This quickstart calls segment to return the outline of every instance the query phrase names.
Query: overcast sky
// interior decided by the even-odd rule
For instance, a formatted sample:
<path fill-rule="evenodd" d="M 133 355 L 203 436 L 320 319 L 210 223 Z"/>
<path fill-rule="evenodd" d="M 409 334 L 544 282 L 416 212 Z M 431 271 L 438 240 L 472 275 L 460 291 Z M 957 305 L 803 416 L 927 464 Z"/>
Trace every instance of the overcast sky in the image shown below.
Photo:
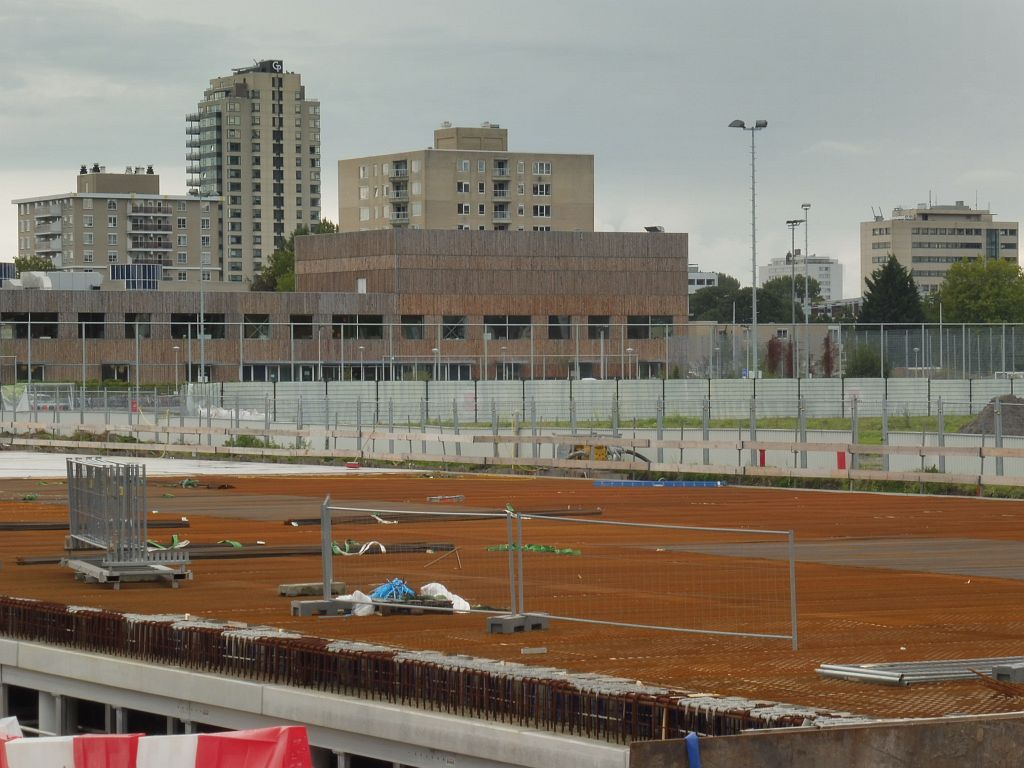
<path fill-rule="evenodd" d="M 1019 0 L 847 0 L 631 0 L 516 0 L 393 0 L 387 3 L 238 0 L 178 0 L 168 3 L 109 0 L 2 0 L 0 61 L 6 74 L 0 81 L 0 196 L 4 200 L 72 191 L 79 164 L 98 162 L 112 169 L 153 163 L 166 194 L 184 194 L 185 113 L 193 111 L 209 79 L 261 59 L 281 58 L 322 104 L 323 214 L 337 221 L 336 161 L 340 158 L 426 147 L 442 120 L 461 126 L 493 121 L 509 129 L 510 150 L 595 154 L 596 229 L 634 232 L 651 223 L 690 234 L 690 262 L 750 281 L 749 134 L 726 127 L 733 118 L 767 120 L 770 126 L 757 134 L 758 252 L 760 264 L 790 249 L 786 220 L 802 216 L 801 203 L 810 202 L 810 251 L 843 261 L 847 296 L 859 291 L 859 221 L 870 219 L 871 210 L 928 201 L 981 203 L 1008 220 L 1024 216 L 1021 164 L 1024 3 Z M 16 207 L 6 203 L 0 219 L 0 259 L 13 260 L 17 247 Z"/>

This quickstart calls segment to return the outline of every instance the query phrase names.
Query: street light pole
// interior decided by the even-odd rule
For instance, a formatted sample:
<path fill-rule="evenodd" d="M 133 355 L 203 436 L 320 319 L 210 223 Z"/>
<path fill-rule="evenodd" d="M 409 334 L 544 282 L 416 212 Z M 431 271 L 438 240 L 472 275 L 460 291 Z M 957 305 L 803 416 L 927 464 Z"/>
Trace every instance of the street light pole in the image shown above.
<path fill-rule="evenodd" d="M 362 345 L 358 346 L 359 356 L 360 380 L 361 382 L 365 380 L 364 361 L 364 351 L 365 347 Z"/>
<path fill-rule="evenodd" d="M 439 360 L 440 350 L 438 347 L 434 347 L 432 351 L 434 358 L 434 363 L 433 380 L 438 382 L 439 376 L 440 364 Z"/>
<path fill-rule="evenodd" d="M 767 120 L 757 120 L 753 126 L 748 128 L 743 121 L 738 119 L 730 122 L 729 127 L 738 128 L 750 132 L 751 142 L 751 210 L 752 274 L 752 321 L 751 325 L 752 341 L 752 375 L 756 378 L 758 374 L 757 343 L 757 273 L 756 238 L 756 185 L 755 162 L 755 132 L 767 127 Z"/>
<path fill-rule="evenodd" d="M 179 346 L 173 346 L 174 356 L 174 370 L 175 392 L 177 392 L 179 387 L 179 369 L 178 356 L 180 348 Z"/>
<path fill-rule="evenodd" d="M 805 371 L 809 378 L 811 370 L 810 365 L 811 358 L 810 351 L 809 320 L 810 309 L 809 282 L 809 226 L 808 222 L 809 216 L 810 203 L 803 203 L 801 206 L 804 212 L 805 250 L 804 251 L 804 286 L 805 290 L 803 300 L 805 335 L 804 341 L 806 362 Z"/>
<path fill-rule="evenodd" d="M 632 357 L 634 350 L 631 346 L 626 349 L 627 375 L 624 377 L 627 379 L 631 379 L 633 370 Z"/>
<path fill-rule="evenodd" d="M 795 262 L 796 258 L 795 245 L 795 230 L 799 225 L 803 223 L 803 219 L 793 219 L 786 222 L 787 226 L 791 229 L 791 249 L 790 253 L 791 275 L 791 329 L 790 350 L 791 371 L 794 378 L 798 378 L 798 359 L 794 347 L 796 339 L 795 326 L 795 310 L 796 306 L 795 285 Z"/>

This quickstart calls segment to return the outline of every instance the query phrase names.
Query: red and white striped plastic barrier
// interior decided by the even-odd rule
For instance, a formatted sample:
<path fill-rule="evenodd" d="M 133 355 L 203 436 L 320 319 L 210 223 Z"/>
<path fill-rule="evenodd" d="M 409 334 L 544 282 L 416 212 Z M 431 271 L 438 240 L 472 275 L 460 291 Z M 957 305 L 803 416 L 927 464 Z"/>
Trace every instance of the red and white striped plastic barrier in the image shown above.
<path fill-rule="evenodd" d="M 0 768 L 191 768 L 311 768 L 311 758 L 306 729 L 302 725 L 229 732 L 164 736 L 118 735 L 87 735 L 58 737 L 24 738 L 11 734 L 11 728 L 0 728 Z"/>

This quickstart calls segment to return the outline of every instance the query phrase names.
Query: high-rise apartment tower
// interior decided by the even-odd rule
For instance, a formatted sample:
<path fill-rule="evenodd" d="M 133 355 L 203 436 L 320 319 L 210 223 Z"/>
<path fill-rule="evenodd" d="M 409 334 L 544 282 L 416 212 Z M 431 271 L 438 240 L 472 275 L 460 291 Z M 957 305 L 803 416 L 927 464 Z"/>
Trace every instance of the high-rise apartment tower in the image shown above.
<path fill-rule="evenodd" d="M 186 116 L 188 184 L 192 195 L 223 198 L 222 249 L 211 266 L 212 279 L 245 283 L 261 270 L 276 246 L 300 225 L 310 226 L 320 220 L 320 108 L 318 100 L 307 98 L 299 74 L 285 71 L 282 60 L 266 60 L 249 67 L 234 69 L 232 74 L 212 79 L 196 112 Z"/>

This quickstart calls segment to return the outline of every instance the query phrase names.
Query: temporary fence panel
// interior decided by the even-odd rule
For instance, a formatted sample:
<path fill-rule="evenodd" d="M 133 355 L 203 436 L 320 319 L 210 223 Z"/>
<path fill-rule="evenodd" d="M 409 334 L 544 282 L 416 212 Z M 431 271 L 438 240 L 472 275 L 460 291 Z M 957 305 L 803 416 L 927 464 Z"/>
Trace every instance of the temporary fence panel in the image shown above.
<path fill-rule="evenodd" d="M 661 398 L 663 389 L 661 380 L 641 380 L 629 382 L 620 382 L 618 395 L 619 399 L 619 415 L 625 425 L 634 419 L 639 420 L 647 420 L 654 417 L 657 404 Z M 620 386 L 624 383 L 628 386 Z"/>
<path fill-rule="evenodd" d="M 890 407 L 890 415 L 897 414 L 913 417 L 930 415 L 932 411 L 932 404 L 929 400 L 928 381 L 919 379 L 891 379 L 887 381 L 885 398 Z"/>
<path fill-rule="evenodd" d="M 966 415 L 973 412 L 971 404 L 971 393 L 973 386 L 973 382 L 962 380 L 932 380 L 930 384 L 930 396 L 935 404 L 941 399 L 943 403 L 943 408 L 946 415 Z"/>
<path fill-rule="evenodd" d="M 648 629 L 786 639 L 796 642 L 795 577 L 792 532 L 703 528 L 610 521 L 594 517 L 534 517 L 524 512 L 522 596 L 527 613 L 548 613 L 551 618 Z"/>

